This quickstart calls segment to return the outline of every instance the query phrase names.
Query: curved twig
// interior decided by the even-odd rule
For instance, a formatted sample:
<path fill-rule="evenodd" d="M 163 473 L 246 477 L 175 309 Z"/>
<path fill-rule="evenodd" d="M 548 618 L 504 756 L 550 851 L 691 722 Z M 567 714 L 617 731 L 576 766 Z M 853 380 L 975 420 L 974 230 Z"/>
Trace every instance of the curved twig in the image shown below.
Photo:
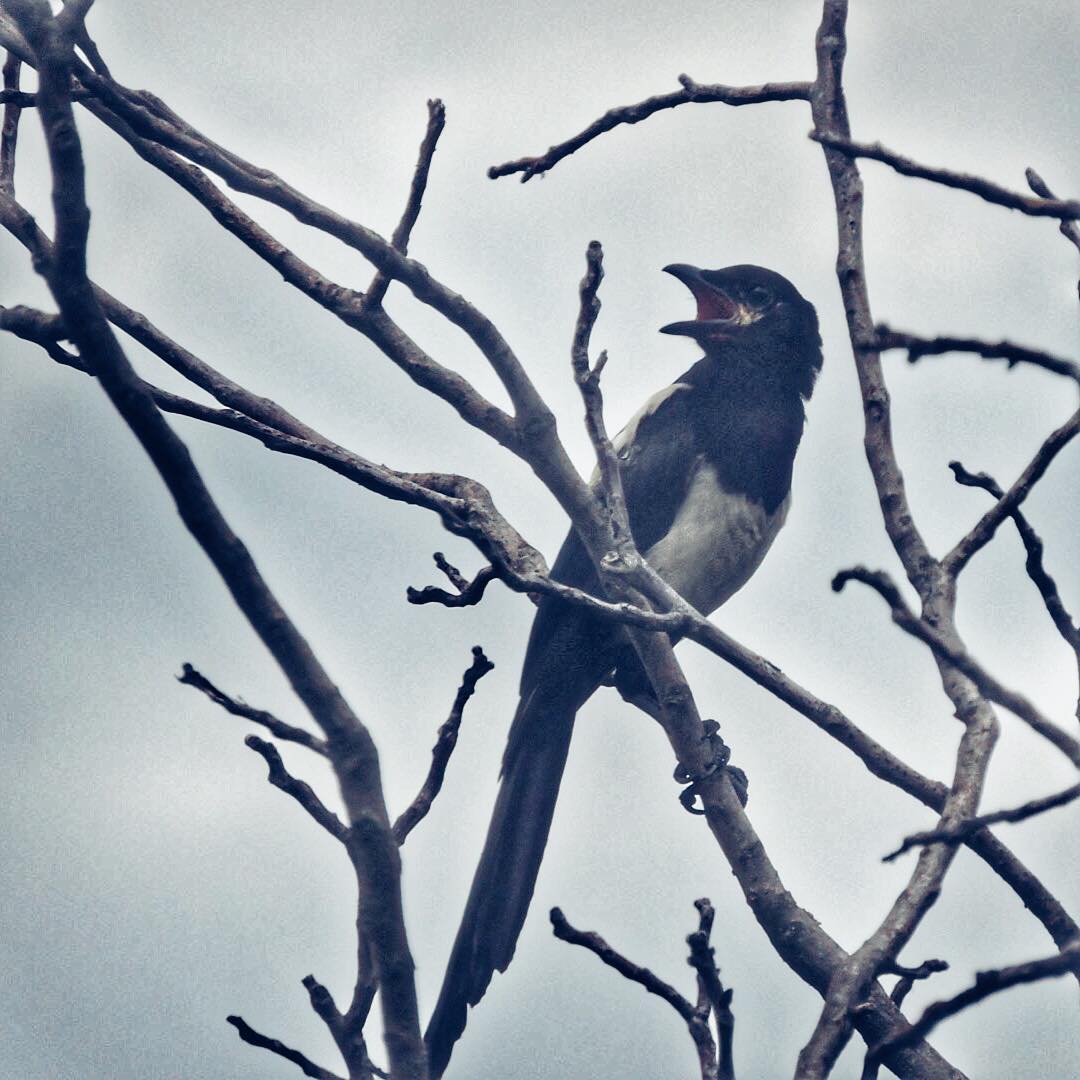
<path fill-rule="evenodd" d="M 596 138 L 618 126 L 636 124 L 659 112 L 685 104 L 718 102 L 734 106 L 776 101 L 809 100 L 810 84 L 806 82 L 774 82 L 753 86 L 736 87 L 717 84 L 700 84 L 684 74 L 679 76 L 681 90 L 654 96 L 634 104 L 612 108 L 575 136 L 549 148 L 543 155 L 523 158 L 489 168 L 487 175 L 491 180 L 521 172 L 521 183 L 526 182 L 534 176 L 543 174 Z"/>

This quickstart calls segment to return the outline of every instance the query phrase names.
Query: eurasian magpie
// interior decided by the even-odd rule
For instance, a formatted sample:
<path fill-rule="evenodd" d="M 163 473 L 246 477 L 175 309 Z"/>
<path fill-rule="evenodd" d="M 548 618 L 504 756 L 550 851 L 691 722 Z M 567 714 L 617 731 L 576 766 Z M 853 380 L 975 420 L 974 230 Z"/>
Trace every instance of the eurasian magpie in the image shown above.
<path fill-rule="evenodd" d="M 677 263 L 664 269 L 689 288 L 697 303 L 696 318 L 663 326 L 662 333 L 692 337 L 705 355 L 668 387 L 652 397 L 615 439 L 633 539 L 652 567 L 701 613 L 710 614 L 746 583 L 761 562 L 787 516 L 793 463 L 804 427 L 804 402 L 809 398 L 823 359 L 815 309 L 782 275 L 754 265 L 739 265 L 711 271 Z M 465 1026 L 467 1007 L 480 1001 L 495 970 L 504 971 L 510 963 L 529 905 L 548 836 L 576 714 L 601 683 L 613 681 L 623 696 L 655 714 L 655 697 L 626 634 L 613 624 L 558 600 L 544 598 L 535 616 L 521 678 L 519 704 L 510 730 L 495 809 L 438 1000 L 426 1036 L 432 1077 L 440 1077 Z M 577 534 L 571 530 L 551 570 L 554 579 L 602 596 L 595 570 Z"/>

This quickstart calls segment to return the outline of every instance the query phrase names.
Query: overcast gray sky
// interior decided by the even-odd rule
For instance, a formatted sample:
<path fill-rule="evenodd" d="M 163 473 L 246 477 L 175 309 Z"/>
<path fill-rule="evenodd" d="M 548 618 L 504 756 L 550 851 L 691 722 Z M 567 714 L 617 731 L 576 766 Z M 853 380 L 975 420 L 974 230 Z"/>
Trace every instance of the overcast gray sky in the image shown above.
<path fill-rule="evenodd" d="M 594 345 L 609 349 L 605 396 L 612 428 L 696 358 L 691 343 L 655 333 L 690 310 L 683 287 L 658 272 L 665 263 L 760 263 L 788 275 L 819 308 L 827 357 L 794 478 L 794 510 L 760 573 L 715 619 L 925 773 L 947 780 L 959 732 L 927 654 L 891 627 L 881 602 L 861 589 L 833 596 L 831 574 L 857 561 L 896 572 L 861 449 L 861 409 L 833 271 L 835 235 L 827 179 L 805 105 L 684 107 L 606 136 L 539 181 L 486 180 L 486 166 L 547 148 L 610 107 L 674 88 L 678 73 L 729 83 L 812 77 L 816 2 L 354 4 L 163 3 L 99 3 L 90 26 L 118 79 L 154 91 L 206 133 L 345 213 L 388 234 L 399 214 L 431 96 L 445 99 L 449 117 L 410 252 L 495 319 L 560 417 L 560 430 L 584 471 L 592 467 L 566 358 L 587 242 L 604 242 L 607 273 Z M 246 728 L 173 680 L 185 660 L 248 701 L 302 724 L 302 710 L 178 520 L 161 483 L 97 387 L 21 342 L 1 337 L 0 452 L 3 805 L 0 1074 L 21 1080 L 111 1077 L 224 1079 L 299 1076 L 293 1066 L 240 1044 L 223 1017 L 232 1012 L 336 1069 L 338 1060 L 298 981 L 311 971 L 342 996 L 351 984 L 353 892 L 346 860 L 292 802 L 266 784 L 264 763 L 241 744 Z M 551 936 L 545 912 L 553 903 L 689 993 L 684 941 L 701 894 L 717 904 L 716 954 L 735 996 L 740 1077 L 786 1077 L 814 1023 L 820 1000 L 773 956 L 704 825 L 679 809 L 662 733 L 604 691 L 582 712 L 546 861 L 515 963 L 474 1013 L 450 1077 L 693 1076 L 694 1049 L 674 1012 Z M 406 906 L 423 1013 L 430 1011 L 486 823 L 532 608 L 496 587 L 478 609 L 407 606 L 404 588 L 433 581 L 432 550 L 472 570 L 478 557 L 423 512 L 389 504 L 307 463 L 279 458 L 236 435 L 176 422 L 224 511 L 379 743 L 391 810 L 407 804 L 427 768 L 429 746 L 477 641 L 498 665 L 471 705 L 443 795 L 404 849 Z M 298 295 L 87 114 L 80 113 L 93 211 L 90 270 L 97 280 L 208 361 L 366 456 L 398 467 L 460 471 L 481 478 L 523 533 L 553 555 L 566 522 L 529 472 L 413 385 L 360 338 Z M 1076 4 L 854 3 L 846 84 L 855 135 L 1020 188 L 1031 164 L 1064 196 L 1080 193 Z M 874 929 L 913 865 L 878 857 L 932 817 L 782 705 L 691 644 L 680 650 L 705 714 L 717 717 L 752 785 L 749 812 L 790 890 L 850 949 Z M 912 331 L 976 333 L 1076 355 L 1076 255 L 1049 220 L 1036 221 L 865 163 L 868 269 L 875 317 Z M 1075 395 L 1049 374 L 952 356 L 912 366 L 887 358 L 899 452 L 917 519 L 934 551 L 944 551 L 986 507 L 986 496 L 954 485 L 945 463 L 954 457 L 1009 484 Z M 977 655 L 1054 716 L 1070 718 L 1076 673 L 1024 573 L 1017 539 L 1006 529 L 962 578 L 959 625 Z M 909 963 L 940 955 L 953 967 L 908 998 L 914 1007 L 966 986 L 975 971 L 1049 953 L 1046 933 L 978 860 L 961 851 L 940 901 L 903 955 Z M 957 1066 L 978 1079 L 1073 1076 L 1077 1057 L 1076 986 L 1063 979 L 1015 991 L 943 1026 L 933 1041 Z M 1069 767 L 1007 714 L 984 805 L 1007 806 L 1069 783 Z M 1075 535 L 1076 448 L 1056 462 L 1029 504 L 1067 603 L 1080 604 Z M 1000 833 L 1076 915 L 1080 910 L 1076 806 Z M 387 306 L 428 350 L 500 401 L 498 384 L 466 340 L 396 288 Z M 371 274 L 358 255 L 262 206 L 240 200 L 284 240 L 341 283 L 362 288 Z M 50 217 L 39 129 L 24 115 L 17 192 L 47 228 Z M 50 305 L 20 246 L 0 235 L 0 303 Z M 333 782 L 310 754 L 285 748 L 287 762 L 334 802 Z M 178 382 L 128 341 L 140 370 L 170 388 Z M 857 1048 L 835 1074 L 858 1077 Z"/>

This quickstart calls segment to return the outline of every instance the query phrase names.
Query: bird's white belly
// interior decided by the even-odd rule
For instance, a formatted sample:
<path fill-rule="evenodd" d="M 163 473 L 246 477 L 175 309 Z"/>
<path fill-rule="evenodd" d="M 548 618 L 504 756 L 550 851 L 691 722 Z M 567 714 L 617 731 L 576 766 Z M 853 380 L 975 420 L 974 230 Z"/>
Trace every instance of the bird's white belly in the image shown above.
<path fill-rule="evenodd" d="M 790 504 L 790 495 L 770 514 L 761 504 L 740 494 L 732 494 L 722 487 L 712 466 L 700 460 L 692 477 L 686 500 L 667 534 L 645 553 L 649 564 L 691 604 L 703 614 L 710 614 L 742 587 L 758 567 L 783 524 Z"/>

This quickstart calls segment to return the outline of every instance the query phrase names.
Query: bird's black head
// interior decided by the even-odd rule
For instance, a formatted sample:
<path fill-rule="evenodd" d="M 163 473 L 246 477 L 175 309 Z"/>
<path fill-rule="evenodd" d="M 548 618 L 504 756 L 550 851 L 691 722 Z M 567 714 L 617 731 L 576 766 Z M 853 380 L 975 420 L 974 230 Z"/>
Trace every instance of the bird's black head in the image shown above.
<path fill-rule="evenodd" d="M 693 337 L 709 355 L 722 359 L 732 353 L 752 356 L 757 364 L 775 366 L 769 375 L 791 381 L 804 399 L 809 397 L 822 362 L 821 343 L 815 309 L 785 277 L 770 270 L 752 265 L 738 265 L 716 270 L 702 270 L 687 264 L 673 264 L 663 268 L 689 288 L 697 303 L 696 319 L 668 324 L 661 329 L 662 333 Z"/>

